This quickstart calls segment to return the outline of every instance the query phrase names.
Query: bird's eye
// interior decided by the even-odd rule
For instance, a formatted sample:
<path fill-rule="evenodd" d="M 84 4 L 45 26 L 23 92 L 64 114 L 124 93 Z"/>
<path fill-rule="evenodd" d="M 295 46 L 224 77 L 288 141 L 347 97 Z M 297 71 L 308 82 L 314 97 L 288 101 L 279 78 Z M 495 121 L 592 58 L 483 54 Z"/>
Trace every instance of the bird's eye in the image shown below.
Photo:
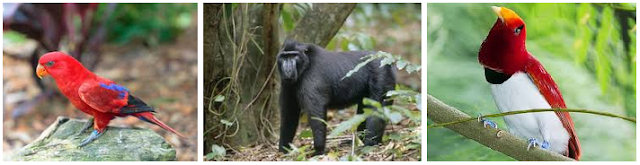
<path fill-rule="evenodd" d="M 45 65 L 49 67 L 51 67 L 54 63 L 54 61 L 50 61 L 45 64 Z"/>
<path fill-rule="evenodd" d="M 520 26 L 514 30 L 514 34 L 517 36 L 519 36 L 520 33 L 524 27 L 524 25 L 522 25 Z"/>

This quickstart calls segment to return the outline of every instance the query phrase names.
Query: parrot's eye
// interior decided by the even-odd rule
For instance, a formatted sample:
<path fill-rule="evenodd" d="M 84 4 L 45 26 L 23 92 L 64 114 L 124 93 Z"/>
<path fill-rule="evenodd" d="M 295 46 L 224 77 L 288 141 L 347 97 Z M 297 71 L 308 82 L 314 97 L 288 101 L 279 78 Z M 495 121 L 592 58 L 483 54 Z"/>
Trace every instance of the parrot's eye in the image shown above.
<path fill-rule="evenodd" d="M 524 25 L 522 25 L 520 26 L 514 30 L 514 34 L 517 36 L 519 36 L 519 35 L 521 31 L 524 27 Z"/>
<path fill-rule="evenodd" d="M 51 67 L 54 63 L 54 61 L 50 61 L 45 64 L 45 65 L 49 67 Z"/>

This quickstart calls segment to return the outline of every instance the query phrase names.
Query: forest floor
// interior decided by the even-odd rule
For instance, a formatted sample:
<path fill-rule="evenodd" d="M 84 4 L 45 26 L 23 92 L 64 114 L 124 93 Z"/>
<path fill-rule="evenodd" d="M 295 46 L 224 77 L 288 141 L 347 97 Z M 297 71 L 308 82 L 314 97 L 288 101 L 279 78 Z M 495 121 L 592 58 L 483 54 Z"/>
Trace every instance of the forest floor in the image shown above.
<path fill-rule="evenodd" d="M 354 148 L 352 145 L 353 138 L 353 134 L 348 133 L 344 135 L 333 137 L 328 137 L 325 151 L 325 155 L 311 156 L 313 152 L 313 137 L 301 137 L 304 132 L 309 132 L 310 128 L 303 116 L 293 143 L 299 148 L 306 147 L 306 153 L 298 153 L 289 155 L 278 152 L 278 144 L 276 139 L 268 143 L 254 145 L 238 149 L 230 149 L 233 151 L 228 153 L 224 160 L 241 161 L 281 161 L 302 160 L 335 161 L 348 159 L 348 155 L 354 152 L 356 156 L 351 158 L 351 160 L 380 161 L 417 161 L 421 160 L 421 154 L 420 147 L 416 148 L 407 147 L 415 144 L 407 136 L 418 135 L 418 141 L 420 138 L 421 126 L 416 126 L 406 118 L 397 124 L 387 124 L 385 136 L 391 136 L 402 137 L 401 140 L 386 140 L 381 144 L 371 147 L 364 147 L 360 145 Z M 354 116 L 355 109 L 353 108 L 338 111 L 332 110 L 328 111 L 329 128 L 334 128 L 340 123 Z"/>
<path fill-rule="evenodd" d="M 141 43 L 133 43 L 122 45 L 103 44 L 101 48 L 102 57 L 94 70 L 97 75 L 110 79 L 121 85 L 126 86 L 135 96 L 144 100 L 158 111 L 157 118 L 189 138 L 184 139 L 161 128 L 141 121 L 134 117 L 116 118 L 109 124 L 113 126 L 138 127 L 150 128 L 164 137 L 170 144 L 176 148 L 178 160 L 197 160 L 197 154 L 197 78 L 197 26 L 193 26 L 180 35 L 175 42 L 161 44 L 154 46 L 145 46 Z M 38 137 L 42 131 L 56 120 L 57 116 L 66 116 L 71 118 L 88 119 L 89 116 L 76 109 L 61 95 L 53 95 L 24 109 L 18 108 L 41 93 L 34 80 L 34 71 L 27 60 L 3 54 L 4 107 L 3 128 L 3 148 L 4 154 L 9 154 L 13 151 L 23 147 Z M 56 88 L 51 78 L 42 78 L 46 86 L 52 88 Z M 5 45 L 5 49 L 22 50 L 28 50 L 28 48 L 7 48 Z M 29 43 L 23 46 L 28 47 Z"/>

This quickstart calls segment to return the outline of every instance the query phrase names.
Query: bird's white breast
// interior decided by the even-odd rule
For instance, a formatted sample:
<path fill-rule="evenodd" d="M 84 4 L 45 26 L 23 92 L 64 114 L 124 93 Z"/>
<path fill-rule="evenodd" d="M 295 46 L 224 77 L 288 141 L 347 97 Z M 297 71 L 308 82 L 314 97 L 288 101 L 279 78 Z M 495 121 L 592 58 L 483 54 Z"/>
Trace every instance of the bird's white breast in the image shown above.
<path fill-rule="evenodd" d="M 553 112 L 538 112 L 536 113 L 529 113 L 505 116 L 504 119 L 508 126 L 511 133 L 527 139 L 532 138 L 536 138 L 541 144 L 544 139 L 550 143 L 550 150 L 563 154 L 567 151 L 569 135 L 557 115 Z M 551 108 L 549 104 L 528 75 L 522 72 L 517 72 L 506 81 L 501 84 L 491 84 L 491 90 L 496 104 L 499 110 L 503 112 L 534 109 L 546 109 Z"/>

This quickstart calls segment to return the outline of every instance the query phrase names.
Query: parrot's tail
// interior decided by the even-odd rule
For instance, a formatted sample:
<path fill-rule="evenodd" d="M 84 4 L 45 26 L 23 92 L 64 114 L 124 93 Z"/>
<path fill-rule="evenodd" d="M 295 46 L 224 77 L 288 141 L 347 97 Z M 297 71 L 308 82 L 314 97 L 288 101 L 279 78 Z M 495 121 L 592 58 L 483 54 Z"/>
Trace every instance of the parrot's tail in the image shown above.
<path fill-rule="evenodd" d="M 142 113 L 137 113 L 133 115 L 145 121 L 152 123 L 161 127 L 166 130 L 171 132 L 183 138 L 185 138 L 187 137 L 183 135 L 172 128 L 165 124 L 159 120 L 150 112 L 140 112 Z"/>

